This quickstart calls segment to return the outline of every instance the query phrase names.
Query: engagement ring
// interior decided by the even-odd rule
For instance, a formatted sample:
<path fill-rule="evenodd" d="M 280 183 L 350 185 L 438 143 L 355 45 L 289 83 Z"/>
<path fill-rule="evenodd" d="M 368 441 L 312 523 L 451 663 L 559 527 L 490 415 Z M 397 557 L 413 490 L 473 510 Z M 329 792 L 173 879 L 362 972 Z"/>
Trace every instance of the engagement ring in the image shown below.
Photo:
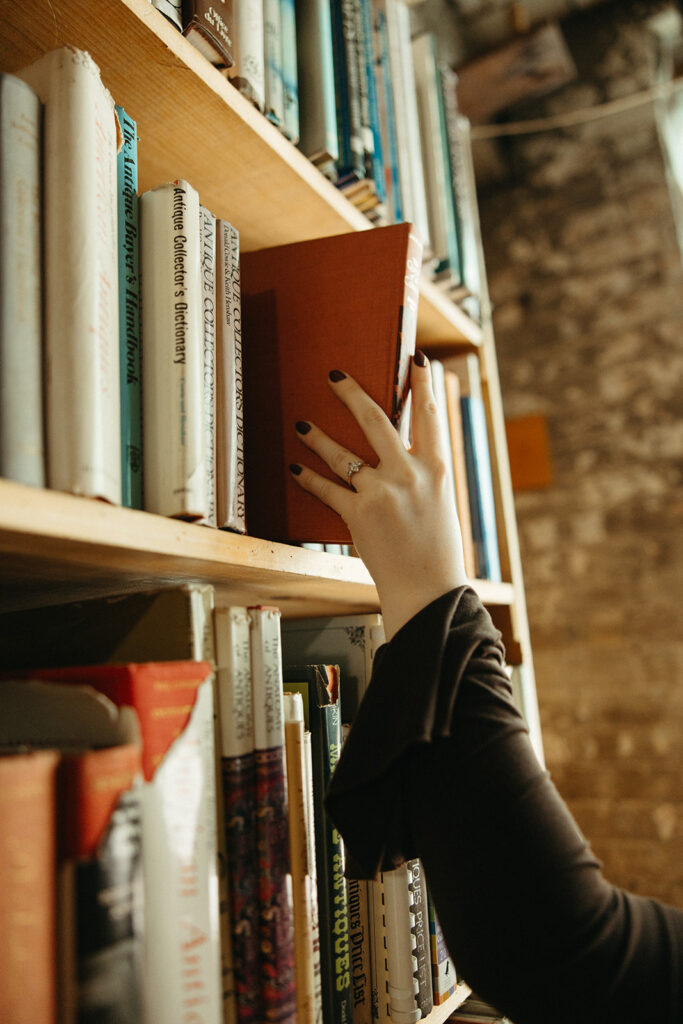
<path fill-rule="evenodd" d="M 357 460 L 348 463 L 347 472 L 347 483 L 352 487 L 351 480 L 352 476 L 360 470 L 364 466 L 368 464 L 362 460 Z"/>

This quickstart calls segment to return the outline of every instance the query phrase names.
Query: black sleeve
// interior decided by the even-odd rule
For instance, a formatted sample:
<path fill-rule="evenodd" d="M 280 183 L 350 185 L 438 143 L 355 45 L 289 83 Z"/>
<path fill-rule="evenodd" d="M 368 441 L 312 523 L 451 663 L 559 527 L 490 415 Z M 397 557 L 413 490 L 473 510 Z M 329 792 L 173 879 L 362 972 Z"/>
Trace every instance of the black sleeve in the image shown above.
<path fill-rule="evenodd" d="M 681 1024 L 683 1020 L 683 911 L 632 895 L 611 886 L 548 775 L 537 762 L 525 724 L 513 705 L 500 637 L 474 591 L 459 587 L 422 610 L 377 654 L 372 679 L 347 740 L 328 792 L 327 807 L 346 843 L 350 873 L 369 878 L 412 857 L 420 857 L 455 967 L 478 993 L 520 1024 Z"/>

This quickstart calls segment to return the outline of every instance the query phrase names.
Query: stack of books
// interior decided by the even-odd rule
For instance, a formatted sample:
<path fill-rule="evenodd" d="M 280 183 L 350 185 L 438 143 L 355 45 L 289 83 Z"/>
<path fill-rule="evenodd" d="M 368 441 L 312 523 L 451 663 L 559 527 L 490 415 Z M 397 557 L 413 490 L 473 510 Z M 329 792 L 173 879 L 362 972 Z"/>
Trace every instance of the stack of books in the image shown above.
<path fill-rule="evenodd" d="M 5 949 L 33 948 L 30 970 L 41 977 L 42 991 L 24 997 L 20 966 L 0 980 L 0 1007 L 20 998 L 45 1020 L 58 1009 L 65 1020 L 97 1012 L 178 1024 L 198 1005 L 207 1024 L 241 1021 L 357 1022 L 419 1020 L 454 993 L 458 981 L 433 910 L 420 861 L 414 860 L 367 883 L 345 879 L 345 848 L 324 809 L 324 795 L 343 742 L 342 720 L 351 720 L 368 684 L 375 651 L 385 638 L 378 614 L 281 622 L 278 608 L 220 606 L 209 586 L 188 586 L 1 615 L 0 769 L 7 798 L 2 802 L 3 872 L 14 878 L 16 841 L 32 863 L 41 864 L 41 886 L 22 886 L 6 898 L 18 912 L 0 918 L 0 939 Z M 27 787 L 32 788 L 31 827 L 27 831 L 20 812 Z"/>

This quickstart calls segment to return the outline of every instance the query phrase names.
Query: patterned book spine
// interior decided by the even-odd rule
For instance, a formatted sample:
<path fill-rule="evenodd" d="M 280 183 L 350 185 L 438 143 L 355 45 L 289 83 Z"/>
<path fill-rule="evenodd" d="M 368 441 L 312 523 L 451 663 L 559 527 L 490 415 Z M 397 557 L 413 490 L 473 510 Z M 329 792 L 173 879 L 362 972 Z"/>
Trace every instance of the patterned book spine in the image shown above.
<path fill-rule="evenodd" d="M 265 113 L 271 122 L 279 127 L 284 125 L 284 99 L 281 16 L 280 0 L 263 0 L 264 34 L 265 107 Z"/>
<path fill-rule="evenodd" d="M 441 1005 L 454 993 L 458 983 L 456 970 L 448 952 L 438 918 L 431 898 L 428 893 L 428 906 L 433 994 L 434 1005 Z"/>
<path fill-rule="evenodd" d="M 207 496 L 207 516 L 199 522 L 213 527 L 217 526 L 217 471 L 216 448 L 216 406 L 217 402 L 216 387 L 216 219 L 208 209 L 200 205 L 199 220 L 200 242 L 200 257 L 199 266 L 203 337 L 203 411 Z"/>
<path fill-rule="evenodd" d="M 182 0 L 151 0 L 154 7 L 158 10 L 178 29 L 182 30 Z"/>
<path fill-rule="evenodd" d="M 120 345 L 122 503 L 125 507 L 143 508 L 141 430 L 141 373 L 139 231 L 138 170 L 137 125 L 121 107 L 117 105 L 116 109 L 124 141 L 117 155 L 118 237 L 119 269 L 119 321 Z"/>
<path fill-rule="evenodd" d="M 294 144 L 298 143 L 300 134 L 299 117 L 298 77 L 297 58 L 295 7 L 295 0 L 280 0 L 281 50 L 282 72 L 283 85 L 284 133 Z"/>
<path fill-rule="evenodd" d="M 38 96 L 26 83 L 11 75 L 1 75 L 0 80 L 0 363 L 0 475 L 29 485 L 45 486 L 45 456 L 43 422 L 41 235 L 41 105 Z"/>
<path fill-rule="evenodd" d="M 396 129 L 396 113 L 390 73 L 387 19 L 385 10 L 379 6 L 375 13 L 375 47 L 378 88 L 378 100 L 380 121 L 385 139 L 386 165 L 386 179 L 390 201 L 391 221 L 396 224 L 404 220 L 404 203 L 399 175 L 398 160 L 398 143 Z"/>
<path fill-rule="evenodd" d="M 259 979 L 259 908 L 257 882 L 256 828 L 256 797 L 249 619 L 245 607 L 216 607 L 215 613 L 216 652 L 220 730 L 224 830 L 227 861 L 231 933 L 238 1021 L 242 1024 L 258 1024 L 261 1018 L 261 997 Z"/>
<path fill-rule="evenodd" d="M 242 533 L 246 532 L 244 443 L 244 415 L 240 259 L 240 244 L 238 231 L 226 221 L 218 220 L 217 225 L 217 340 L 216 364 L 217 378 L 217 501 L 218 527 Z"/>
<path fill-rule="evenodd" d="M 263 0 L 241 0 L 233 7 L 234 25 L 234 63 L 229 73 L 234 84 L 259 110 L 263 110 L 265 105 L 264 30 Z"/>
<path fill-rule="evenodd" d="M 371 158 L 368 173 L 373 179 L 378 197 L 382 203 L 386 200 L 385 173 L 379 119 L 378 93 L 373 52 L 373 37 L 371 0 L 358 0 L 358 8 L 360 21 L 359 30 L 361 42 L 361 59 L 363 63 L 367 85 L 367 111 L 369 138 L 366 143 L 366 160 L 369 145 Z"/>
<path fill-rule="evenodd" d="M 291 881 L 289 870 L 289 839 L 284 740 L 283 697 L 279 609 L 273 608 L 253 608 L 249 610 L 251 625 L 252 687 L 256 775 L 256 824 L 260 921 L 261 980 L 263 1004 L 263 1019 L 267 1022 L 294 1022 L 296 1018 L 296 998 Z"/>
<path fill-rule="evenodd" d="M 410 909 L 416 962 L 416 975 L 418 983 L 418 1007 L 423 1018 L 429 1014 L 433 1007 L 433 992 L 432 985 L 427 894 L 422 866 L 418 859 L 408 860 L 408 886 L 411 897 Z"/>

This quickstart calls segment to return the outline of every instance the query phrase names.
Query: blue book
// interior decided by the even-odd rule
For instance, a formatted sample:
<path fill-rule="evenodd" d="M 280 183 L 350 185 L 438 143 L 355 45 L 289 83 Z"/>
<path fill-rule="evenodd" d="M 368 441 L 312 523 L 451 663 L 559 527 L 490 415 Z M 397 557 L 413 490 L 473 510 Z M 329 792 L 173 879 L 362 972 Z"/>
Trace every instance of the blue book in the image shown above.
<path fill-rule="evenodd" d="M 395 223 L 400 223 L 404 220 L 403 207 L 398 171 L 398 144 L 396 134 L 395 107 L 390 74 L 386 16 L 383 10 L 378 10 L 376 18 L 377 45 L 378 51 L 377 67 L 378 71 L 378 87 L 381 91 L 381 99 L 383 100 L 384 122 L 387 143 L 386 148 L 387 179 L 390 193 L 390 208 L 391 220 Z"/>
<path fill-rule="evenodd" d="M 371 4 L 370 0 L 357 0 L 360 10 L 361 32 L 361 50 L 367 84 L 367 99 L 369 119 L 369 127 L 372 137 L 371 172 L 378 197 L 381 202 L 386 202 L 386 192 L 385 175 L 381 137 L 375 65 L 373 54 L 372 23 Z"/>
<path fill-rule="evenodd" d="M 468 487 L 472 513 L 473 536 L 477 551 L 480 577 L 499 583 L 502 579 L 497 536 L 495 506 L 485 411 L 482 399 L 472 395 L 462 395 L 461 401 Z"/>
<path fill-rule="evenodd" d="M 332 41 L 331 12 L 329 0 L 295 0 L 297 57 L 298 61 L 300 131 L 300 150 L 317 165 L 324 167 L 337 160 L 339 156 Z"/>
<path fill-rule="evenodd" d="M 117 155 L 119 309 L 121 422 L 122 504 L 127 507 L 141 509 L 143 505 L 141 418 L 140 278 L 139 261 L 138 165 L 137 146 L 137 125 L 118 105 L 116 110 L 122 130 L 123 144 Z"/>

